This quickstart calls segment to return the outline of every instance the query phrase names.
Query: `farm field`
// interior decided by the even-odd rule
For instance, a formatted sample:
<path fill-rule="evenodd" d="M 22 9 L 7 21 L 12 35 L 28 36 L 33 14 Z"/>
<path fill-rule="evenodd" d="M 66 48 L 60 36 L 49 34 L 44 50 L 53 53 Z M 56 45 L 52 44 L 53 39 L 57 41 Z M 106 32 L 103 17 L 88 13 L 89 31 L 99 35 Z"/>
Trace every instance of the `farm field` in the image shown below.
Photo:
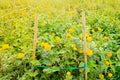
<path fill-rule="evenodd" d="M 120 0 L 0 0 L 0 80 L 120 80 Z M 83 18 L 82 13 L 85 12 L 86 28 L 86 33 L 84 33 L 83 26 L 84 28 L 83 22 Z M 85 62 L 85 53 L 87 57 L 87 65 Z M 84 48 L 85 44 L 83 43 L 86 38 L 86 49 Z M 87 79 L 85 79 L 85 72 L 87 72 Z M 35 34 L 36 36 L 38 38 L 35 38 Z M 37 27 L 37 29 L 34 28 Z"/>

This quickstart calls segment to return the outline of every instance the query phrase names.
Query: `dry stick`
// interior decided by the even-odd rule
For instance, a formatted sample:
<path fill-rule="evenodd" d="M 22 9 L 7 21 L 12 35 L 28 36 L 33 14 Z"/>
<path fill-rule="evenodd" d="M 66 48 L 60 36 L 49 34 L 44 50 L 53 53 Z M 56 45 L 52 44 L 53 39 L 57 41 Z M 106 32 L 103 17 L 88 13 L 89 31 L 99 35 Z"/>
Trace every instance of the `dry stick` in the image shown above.
<path fill-rule="evenodd" d="M 83 30 L 83 42 L 84 52 L 84 56 L 85 68 L 85 80 L 87 80 L 87 68 L 86 70 L 87 64 L 87 58 L 86 51 L 87 47 L 86 40 L 86 23 L 85 16 L 85 12 L 83 10 L 82 14 L 82 18 Z"/>
<path fill-rule="evenodd" d="M 37 37 L 38 25 L 38 16 L 39 18 L 38 14 L 35 15 L 34 28 L 34 39 L 33 46 L 33 50 L 32 59 L 35 60 L 36 56 L 36 43 Z"/>

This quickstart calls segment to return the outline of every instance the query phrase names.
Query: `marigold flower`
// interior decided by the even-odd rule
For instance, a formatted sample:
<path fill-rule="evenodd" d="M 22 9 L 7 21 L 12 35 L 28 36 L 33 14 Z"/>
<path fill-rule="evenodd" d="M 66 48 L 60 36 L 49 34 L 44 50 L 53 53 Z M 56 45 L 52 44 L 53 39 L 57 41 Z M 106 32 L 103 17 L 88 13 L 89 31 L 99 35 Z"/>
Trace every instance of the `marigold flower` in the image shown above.
<path fill-rule="evenodd" d="M 6 44 L 2 45 L 2 50 L 5 50 L 10 48 L 9 44 Z"/>
<path fill-rule="evenodd" d="M 81 50 L 78 52 L 82 54 L 82 53 L 85 51 Z"/>
<path fill-rule="evenodd" d="M 67 38 L 71 38 L 71 34 L 68 33 L 66 36 Z"/>
<path fill-rule="evenodd" d="M 93 34 L 95 31 L 94 29 L 91 30 Z"/>
<path fill-rule="evenodd" d="M 45 44 L 44 47 L 44 49 L 48 51 L 49 50 L 51 50 L 51 46 L 49 44 Z"/>
<path fill-rule="evenodd" d="M 99 78 L 102 79 L 104 79 L 104 75 L 103 74 L 99 74 Z"/>
<path fill-rule="evenodd" d="M 112 53 L 108 52 L 110 53 L 107 53 L 108 58 L 109 57 L 112 57 Z"/>
<path fill-rule="evenodd" d="M 93 54 L 92 50 L 87 50 L 86 53 L 88 56 L 92 56 Z"/>
<path fill-rule="evenodd" d="M 108 77 L 112 78 L 111 77 L 114 75 L 112 73 L 108 73 Z"/>
<path fill-rule="evenodd" d="M 68 71 L 66 74 L 68 76 L 72 75 L 70 74 L 72 73 Z"/>
<path fill-rule="evenodd" d="M 44 22 L 40 24 L 42 25 L 40 26 L 45 27 L 46 25 L 46 23 Z"/>
<path fill-rule="evenodd" d="M 85 71 L 83 69 L 79 69 L 79 72 L 83 73 L 81 72 Z"/>
<path fill-rule="evenodd" d="M 92 41 L 92 37 L 87 37 L 87 41 L 91 42 Z"/>
<path fill-rule="evenodd" d="M 60 41 L 60 37 L 56 36 L 55 39 L 56 42 L 59 42 Z"/>
<path fill-rule="evenodd" d="M 105 63 L 105 64 L 109 66 L 110 64 L 110 62 L 106 60 Z"/>
<path fill-rule="evenodd" d="M 19 53 L 18 56 L 18 58 L 22 59 L 24 56 L 24 54 L 23 53 Z"/>
<path fill-rule="evenodd" d="M 108 39 L 108 37 L 106 36 L 104 36 L 104 40 L 107 41 Z"/>
<path fill-rule="evenodd" d="M 101 31 L 102 30 L 99 26 L 98 29 L 98 31 Z"/>
<path fill-rule="evenodd" d="M 77 22 L 73 22 L 73 25 L 77 25 Z"/>
<path fill-rule="evenodd" d="M 74 31 L 74 29 L 70 28 L 69 31 L 71 33 L 75 32 Z"/>
<path fill-rule="evenodd" d="M 82 35 L 79 35 L 79 38 L 82 39 Z"/>
<path fill-rule="evenodd" d="M 72 46 L 73 50 L 77 51 L 75 50 L 77 50 L 76 44 L 73 44 Z"/>

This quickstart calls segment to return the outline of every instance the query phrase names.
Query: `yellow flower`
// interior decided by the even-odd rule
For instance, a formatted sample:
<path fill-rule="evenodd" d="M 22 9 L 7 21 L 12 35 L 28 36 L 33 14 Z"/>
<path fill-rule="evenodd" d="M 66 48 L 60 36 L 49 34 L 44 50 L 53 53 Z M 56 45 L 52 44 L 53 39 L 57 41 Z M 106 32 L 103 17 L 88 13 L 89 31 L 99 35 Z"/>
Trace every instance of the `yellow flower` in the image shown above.
<path fill-rule="evenodd" d="M 68 33 L 66 36 L 66 38 L 71 38 L 71 34 Z"/>
<path fill-rule="evenodd" d="M 104 75 L 103 74 L 99 74 L 99 78 L 102 79 L 104 79 Z"/>
<path fill-rule="evenodd" d="M 53 13 L 49 11 L 48 14 L 51 15 Z"/>
<path fill-rule="evenodd" d="M 98 31 L 101 31 L 102 30 L 99 26 L 98 29 Z"/>
<path fill-rule="evenodd" d="M 69 11 L 68 14 L 72 14 L 72 15 L 76 13 L 73 11 Z"/>
<path fill-rule="evenodd" d="M 110 64 L 110 62 L 106 60 L 105 63 L 105 64 L 109 66 Z"/>
<path fill-rule="evenodd" d="M 81 72 L 85 71 L 83 69 L 79 69 L 79 72 L 83 73 Z"/>
<path fill-rule="evenodd" d="M 79 38 L 82 39 L 82 35 L 79 35 Z"/>
<path fill-rule="evenodd" d="M 87 37 L 87 41 L 91 42 L 92 41 L 92 37 Z"/>
<path fill-rule="evenodd" d="M 110 53 L 107 53 L 108 58 L 109 57 L 112 57 L 112 53 L 108 52 Z"/>
<path fill-rule="evenodd" d="M 40 24 L 42 25 L 40 26 L 45 27 L 46 25 L 46 23 L 44 22 Z"/>
<path fill-rule="evenodd" d="M 23 53 L 19 53 L 18 55 L 18 59 L 19 57 L 20 59 L 24 57 L 24 54 Z"/>
<path fill-rule="evenodd" d="M 2 50 L 5 50 L 10 48 L 9 44 L 6 44 L 2 45 Z"/>
<path fill-rule="evenodd" d="M 68 76 L 72 75 L 70 74 L 72 73 L 68 71 L 66 74 Z"/>
<path fill-rule="evenodd" d="M 52 64 L 46 64 L 46 66 L 52 66 Z"/>
<path fill-rule="evenodd" d="M 38 44 L 38 40 L 34 41 L 37 43 L 35 44 Z"/>
<path fill-rule="evenodd" d="M 71 33 L 75 32 L 74 31 L 74 29 L 70 28 L 69 31 Z"/>
<path fill-rule="evenodd" d="M 45 43 L 43 42 L 40 44 L 42 48 L 43 46 L 44 48 Z"/>
<path fill-rule="evenodd" d="M 48 15 L 47 18 L 50 19 L 51 17 L 52 16 Z"/>
<path fill-rule="evenodd" d="M 93 34 L 95 31 L 94 29 L 91 30 Z"/>
<path fill-rule="evenodd" d="M 106 36 L 104 36 L 104 40 L 107 41 L 108 39 L 108 37 Z"/>
<path fill-rule="evenodd" d="M 108 73 L 108 77 L 112 78 L 111 77 L 114 75 L 112 73 Z"/>
<path fill-rule="evenodd" d="M 73 25 L 76 25 L 77 23 L 78 22 L 73 22 Z"/>
<path fill-rule="evenodd" d="M 44 49 L 48 51 L 51 50 L 51 46 L 49 44 L 45 44 L 44 47 Z"/>
<path fill-rule="evenodd" d="M 85 51 L 81 50 L 78 52 L 82 54 L 82 53 Z"/>
<path fill-rule="evenodd" d="M 77 50 L 76 44 L 73 44 L 72 46 L 73 50 L 77 51 L 75 50 Z"/>
<path fill-rule="evenodd" d="M 86 33 L 86 37 L 89 37 L 89 35 L 90 34 Z"/>
<path fill-rule="evenodd" d="M 56 42 L 59 42 L 60 41 L 60 37 L 56 36 L 55 39 Z"/>
<path fill-rule="evenodd" d="M 87 50 L 86 53 L 88 56 L 92 56 L 93 54 L 92 50 Z"/>

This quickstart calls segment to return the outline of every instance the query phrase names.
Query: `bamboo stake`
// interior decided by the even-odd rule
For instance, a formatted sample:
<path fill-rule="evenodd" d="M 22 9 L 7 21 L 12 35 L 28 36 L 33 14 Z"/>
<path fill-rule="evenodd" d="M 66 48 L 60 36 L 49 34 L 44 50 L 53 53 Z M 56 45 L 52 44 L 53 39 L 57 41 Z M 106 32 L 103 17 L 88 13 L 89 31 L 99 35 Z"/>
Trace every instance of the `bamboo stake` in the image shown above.
<path fill-rule="evenodd" d="M 84 56 L 85 68 L 85 80 L 87 80 L 87 68 L 86 70 L 87 64 L 87 58 L 86 51 L 87 47 L 86 40 L 86 23 L 85 16 L 85 12 L 83 10 L 82 14 L 82 18 L 83 30 L 83 44 L 84 52 Z"/>
<path fill-rule="evenodd" d="M 35 60 L 36 56 L 35 57 L 36 53 L 36 45 L 37 37 L 38 25 L 38 16 L 39 18 L 38 14 L 35 15 L 34 28 L 34 39 L 33 46 L 33 50 L 32 59 Z"/>

